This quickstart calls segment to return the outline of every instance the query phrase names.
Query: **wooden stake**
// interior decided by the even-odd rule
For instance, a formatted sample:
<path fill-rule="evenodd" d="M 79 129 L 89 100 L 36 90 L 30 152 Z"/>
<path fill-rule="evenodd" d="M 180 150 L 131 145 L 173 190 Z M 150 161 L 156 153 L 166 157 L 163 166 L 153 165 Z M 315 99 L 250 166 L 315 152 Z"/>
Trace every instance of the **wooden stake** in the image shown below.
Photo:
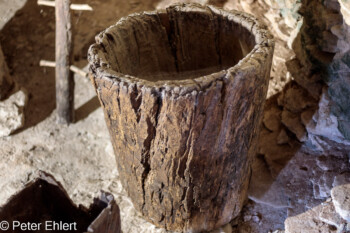
<path fill-rule="evenodd" d="M 68 124 L 74 121 L 74 82 L 72 72 L 71 73 L 70 68 L 72 49 L 72 41 L 71 22 L 70 9 L 69 11 L 70 4 L 70 0 L 56 0 L 56 6 L 55 10 L 56 14 L 56 78 L 56 102 L 57 118 L 57 122 L 61 124 Z"/>
<path fill-rule="evenodd" d="M 87 77 L 87 72 L 86 72 L 83 70 L 73 65 L 71 65 L 70 68 L 71 71 L 83 77 Z M 39 65 L 45 67 L 56 67 L 56 63 L 54 61 L 40 60 L 40 61 Z"/>
<path fill-rule="evenodd" d="M 71 10 L 89 11 L 91 11 L 93 10 L 91 6 L 87 4 L 71 4 L 70 7 Z M 37 3 L 38 5 L 42 5 L 46 6 L 55 7 L 55 1 L 47 0 L 38 0 Z"/>

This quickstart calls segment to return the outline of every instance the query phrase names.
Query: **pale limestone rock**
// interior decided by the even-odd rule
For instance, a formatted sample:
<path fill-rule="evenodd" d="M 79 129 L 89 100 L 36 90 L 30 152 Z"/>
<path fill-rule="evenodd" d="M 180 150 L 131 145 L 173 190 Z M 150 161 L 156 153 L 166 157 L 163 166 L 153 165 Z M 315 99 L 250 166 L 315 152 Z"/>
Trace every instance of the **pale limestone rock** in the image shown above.
<path fill-rule="evenodd" d="M 318 111 L 314 114 L 313 119 L 309 121 L 306 125 L 306 129 L 308 133 L 328 138 L 329 139 L 338 143 L 349 144 L 349 142 L 345 140 L 343 135 L 339 132 L 338 127 L 338 121 L 335 116 L 331 114 L 331 105 L 328 93 L 326 89 L 324 89 L 321 98 L 319 102 L 319 107 Z"/>
<path fill-rule="evenodd" d="M 311 179 L 311 181 L 313 184 L 313 188 L 314 198 L 317 199 L 322 199 L 326 198 L 330 196 L 330 192 L 332 187 L 333 179 L 332 173 L 328 172 L 316 172 L 316 174 L 319 173 L 319 175 L 317 175 Z"/>
<path fill-rule="evenodd" d="M 322 207 L 321 211 L 319 215 L 320 220 L 330 225 L 332 225 L 338 228 L 339 229 L 343 229 L 345 224 L 345 222 L 336 212 L 333 204 L 330 200 L 329 202 L 322 203 Z"/>
<path fill-rule="evenodd" d="M 22 89 L 13 94 L 7 99 L 1 102 L 0 103 L 0 137 L 7 136 L 24 125 L 24 113 L 23 111 L 27 101 L 27 96 L 24 90 Z"/>
<path fill-rule="evenodd" d="M 27 0 L 1 0 L 0 14 L 0 29 L 2 29 L 5 24 L 12 18 L 17 10 L 23 7 Z M 9 6 L 7 7 L 2 7 L 4 6 Z"/>
<path fill-rule="evenodd" d="M 342 185 L 334 187 L 331 191 L 331 194 L 334 206 L 337 213 L 344 219 L 349 222 L 350 222 L 350 183 L 348 184 Z"/>
<path fill-rule="evenodd" d="M 349 25 L 350 25 L 350 2 L 345 0 L 339 0 L 339 1 L 341 8 L 341 13 L 343 14 L 343 18 L 346 24 Z"/>
<path fill-rule="evenodd" d="M 304 213 L 292 217 L 288 217 L 285 221 L 285 233 L 328 233 L 337 232 L 337 229 L 327 224 L 320 220 L 319 215 L 319 214 L 322 210 L 322 205 L 319 205 L 309 210 Z"/>

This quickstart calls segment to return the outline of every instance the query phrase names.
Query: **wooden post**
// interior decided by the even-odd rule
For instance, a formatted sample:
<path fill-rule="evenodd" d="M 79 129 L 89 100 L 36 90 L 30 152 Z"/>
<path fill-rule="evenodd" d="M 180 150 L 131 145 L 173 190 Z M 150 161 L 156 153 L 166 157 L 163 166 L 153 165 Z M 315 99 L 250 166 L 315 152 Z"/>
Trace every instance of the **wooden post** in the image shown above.
<path fill-rule="evenodd" d="M 56 68 L 56 100 L 57 118 L 57 122 L 61 124 L 68 124 L 74 121 L 74 81 L 72 73 L 70 70 L 71 57 L 72 53 L 72 40 L 70 8 L 70 0 L 56 0 Z"/>

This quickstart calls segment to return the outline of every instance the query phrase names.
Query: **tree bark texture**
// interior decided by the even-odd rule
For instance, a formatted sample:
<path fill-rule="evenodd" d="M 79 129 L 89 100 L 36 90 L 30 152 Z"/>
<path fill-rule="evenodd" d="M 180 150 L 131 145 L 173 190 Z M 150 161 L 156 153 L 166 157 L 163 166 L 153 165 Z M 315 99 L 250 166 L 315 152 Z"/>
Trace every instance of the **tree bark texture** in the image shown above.
<path fill-rule="evenodd" d="M 251 172 L 251 161 L 255 152 L 256 139 L 267 91 L 274 44 L 268 31 L 252 16 L 234 11 L 229 12 L 209 6 L 205 7 L 197 4 L 179 4 L 170 7 L 163 11 L 135 14 L 122 19 L 115 25 L 107 29 L 96 37 L 96 43 L 89 48 L 90 75 L 104 111 L 115 153 L 119 172 L 124 186 L 137 209 L 142 213 L 144 217 L 156 225 L 171 230 L 183 230 L 189 232 L 209 231 L 225 224 L 238 215 L 246 198 Z"/>
<path fill-rule="evenodd" d="M 56 100 L 57 118 L 57 122 L 63 124 L 68 124 L 74 121 L 74 81 L 72 72 L 70 70 L 70 65 L 72 54 L 72 32 L 71 27 L 70 4 L 70 0 L 56 0 L 56 5 L 55 9 L 56 13 L 56 72 Z"/>
<path fill-rule="evenodd" d="M 1 44 L 0 47 L 0 100 L 4 99 L 10 91 L 14 86 L 14 82 L 11 76 L 10 75 L 8 67 L 6 63 L 5 58 L 2 51 Z"/>

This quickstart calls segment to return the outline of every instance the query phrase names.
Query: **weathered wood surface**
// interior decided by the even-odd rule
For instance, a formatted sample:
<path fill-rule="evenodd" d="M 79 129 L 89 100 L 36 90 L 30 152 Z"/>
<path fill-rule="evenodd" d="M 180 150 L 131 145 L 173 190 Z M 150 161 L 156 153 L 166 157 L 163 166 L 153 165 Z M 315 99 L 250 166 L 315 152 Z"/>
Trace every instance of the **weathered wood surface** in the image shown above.
<path fill-rule="evenodd" d="M 267 90 L 274 44 L 269 33 L 252 17 L 244 13 L 222 11 L 213 7 L 205 7 L 193 4 L 185 5 L 181 4 L 168 8 L 166 12 L 158 13 L 137 14 L 120 20 L 116 25 L 107 29 L 98 36 L 96 44 L 90 46 L 89 55 L 91 77 L 104 111 L 107 124 L 116 155 L 118 169 L 124 186 L 137 209 L 150 221 L 156 225 L 171 230 L 182 230 L 190 232 L 199 232 L 213 229 L 225 224 L 238 215 L 246 198 L 251 172 L 251 161 L 255 152 L 255 142 L 258 131 Z"/>
<path fill-rule="evenodd" d="M 11 76 L 10 75 L 8 67 L 6 63 L 5 58 L 2 51 L 1 44 L 0 47 L 0 100 L 4 99 L 12 88 L 14 87 L 14 82 Z"/>
<path fill-rule="evenodd" d="M 55 10 L 56 18 L 56 59 L 56 74 L 55 72 L 56 80 L 56 100 L 57 122 L 63 124 L 68 124 L 74 121 L 74 81 L 72 72 L 70 70 L 70 66 L 72 54 L 72 38 L 71 19 L 69 7 L 70 7 L 70 0 L 56 0 L 56 6 Z"/>
<path fill-rule="evenodd" d="M 107 193 L 102 193 L 101 198 L 95 198 L 94 202 L 88 209 L 81 206 L 76 206 L 72 201 L 60 183 L 55 180 L 54 177 L 44 172 L 40 172 L 38 177 L 31 181 L 19 192 L 12 196 L 6 204 L 0 207 L 0 220 L 9 222 L 10 226 L 8 232 L 20 232 L 19 228 L 14 229 L 12 224 L 14 220 L 23 223 L 32 223 L 41 224 L 40 228 L 36 228 L 35 232 L 47 232 L 45 225 L 47 221 L 54 221 L 58 224 L 61 220 L 62 223 L 73 224 L 68 232 L 82 232 L 105 233 L 120 233 L 121 231 L 119 206 L 115 203 L 112 195 Z M 65 232 L 63 230 L 54 232 Z"/>

